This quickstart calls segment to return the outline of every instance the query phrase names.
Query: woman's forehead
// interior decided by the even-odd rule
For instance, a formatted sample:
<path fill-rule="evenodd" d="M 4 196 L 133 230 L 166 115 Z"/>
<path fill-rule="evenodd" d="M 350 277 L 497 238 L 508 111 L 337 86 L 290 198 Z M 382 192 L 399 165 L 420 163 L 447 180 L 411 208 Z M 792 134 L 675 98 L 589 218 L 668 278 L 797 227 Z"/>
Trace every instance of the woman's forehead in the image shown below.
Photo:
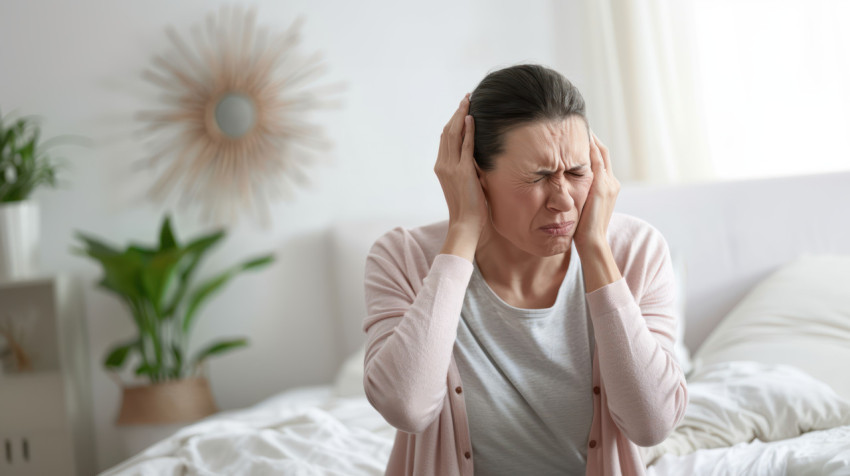
<path fill-rule="evenodd" d="M 505 156 L 511 158 L 514 164 L 526 166 L 557 166 L 557 161 L 565 161 L 568 167 L 588 163 L 590 147 L 587 129 L 582 119 L 576 115 L 569 118 L 557 121 L 537 121 L 514 128 L 506 133 L 505 148 Z"/>

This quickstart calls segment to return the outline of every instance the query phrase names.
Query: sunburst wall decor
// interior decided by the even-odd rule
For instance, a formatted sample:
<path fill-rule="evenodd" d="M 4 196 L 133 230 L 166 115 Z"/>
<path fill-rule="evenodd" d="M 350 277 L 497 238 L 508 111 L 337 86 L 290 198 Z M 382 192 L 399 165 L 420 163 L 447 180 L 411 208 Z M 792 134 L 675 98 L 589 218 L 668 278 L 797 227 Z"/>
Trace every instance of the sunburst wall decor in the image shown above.
<path fill-rule="evenodd" d="M 170 25 L 165 29 L 174 49 L 152 61 L 155 68 L 146 70 L 142 76 L 160 89 L 165 109 L 138 111 L 136 118 L 146 124 L 140 133 L 147 137 L 151 153 L 142 160 L 159 174 L 149 192 L 150 197 L 161 203 L 177 194 L 181 207 L 199 207 L 203 220 L 230 224 L 245 212 L 251 214 L 266 226 L 270 223 L 269 202 L 281 198 L 292 200 L 292 187 L 311 184 L 305 168 L 318 160 L 324 160 L 333 146 L 319 126 L 305 122 L 304 115 L 314 109 L 341 106 L 331 95 L 345 89 L 345 82 L 310 88 L 304 86 L 328 70 L 319 52 L 305 59 L 296 52 L 304 17 L 300 15 L 285 32 L 273 35 L 255 25 L 256 10 L 225 6 L 216 14 L 207 14 L 205 25 L 191 27 L 191 42 L 184 41 Z"/>

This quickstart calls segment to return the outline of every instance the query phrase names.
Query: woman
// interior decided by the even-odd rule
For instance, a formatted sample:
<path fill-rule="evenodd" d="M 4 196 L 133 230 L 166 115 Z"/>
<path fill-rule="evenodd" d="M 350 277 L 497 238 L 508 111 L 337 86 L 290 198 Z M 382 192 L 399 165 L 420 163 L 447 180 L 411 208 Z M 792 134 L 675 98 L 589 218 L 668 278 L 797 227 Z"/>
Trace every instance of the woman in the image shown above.
<path fill-rule="evenodd" d="M 664 440 L 683 416 L 687 403 L 686 378 L 673 356 L 675 329 L 673 274 L 667 242 L 655 228 L 638 218 L 613 212 L 620 185 L 613 173 L 608 150 L 590 130 L 581 93 L 561 74 L 538 65 L 519 65 L 490 73 L 462 102 L 443 130 L 435 169 L 449 209 L 449 220 L 410 229 L 395 228 L 378 239 L 370 251 L 365 270 L 365 295 L 368 312 L 363 328 L 367 335 L 364 386 L 369 402 L 398 430 L 386 474 L 423 475 L 546 474 L 637 475 L 646 472 L 636 445 L 651 446 Z"/>

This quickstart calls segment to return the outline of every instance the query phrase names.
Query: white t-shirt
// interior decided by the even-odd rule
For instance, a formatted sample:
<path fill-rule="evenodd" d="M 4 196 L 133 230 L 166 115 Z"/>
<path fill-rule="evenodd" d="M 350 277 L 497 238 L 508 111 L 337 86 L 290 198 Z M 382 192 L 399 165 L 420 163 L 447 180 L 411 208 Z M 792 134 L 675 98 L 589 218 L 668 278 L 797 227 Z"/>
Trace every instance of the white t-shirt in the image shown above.
<path fill-rule="evenodd" d="M 476 263 L 464 299 L 454 352 L 462 382 L 476 475 L 585 475 L 587 445 L 593 416 L 592 361 L 594 340 L 592 323 L 586 302 L 584 283 L 580 260 L 573 243 L 569 266 L 553 306 L 545 309 L 520 309 L 507 304 L 489 286 L 483 278 Z"/>

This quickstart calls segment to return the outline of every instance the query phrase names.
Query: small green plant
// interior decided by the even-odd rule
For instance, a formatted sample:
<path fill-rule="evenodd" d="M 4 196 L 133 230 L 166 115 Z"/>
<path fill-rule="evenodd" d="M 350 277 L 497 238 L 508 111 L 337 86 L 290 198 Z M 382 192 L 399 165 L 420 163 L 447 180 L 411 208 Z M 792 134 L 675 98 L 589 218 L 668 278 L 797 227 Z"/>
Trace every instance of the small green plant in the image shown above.
<path fill-rule="evenodd" d="M 53 162 L 45 152 L 47 143 L 39 143 L 40 128 L 34 119 L 24 117 L 11 122 L 7 128 L 6 119 L 0 113 L 0 203 L 21 201 L 27 199 L 36 188 L 42 185 L 56 186 L 56 175 L 62 164 Z"/>
<path fill-rule="evenodd" d="M 77 254 L 89 256 L 100 262 L 105 273 L 98 285 L 116 294 L 126 303 L 138 329 L 138 334 L 129 341 L 118 344 L 108 351 L 103 364 L 108 371 L 119 372 L 130 354 L 137 353 L 141 359 L 135 370 L 137 376 L 146 375 L 151 383 L 184 378 L 188 371 L 194 375 L 206 358 L 248 345 L 247 338 L 226 339 L 214 342 L 202 348 L 190 359 L 186 359 L 189 336 L 202 305 L 236 275 L 243 271 L 260 268 L 273 262 L 273 255 L 262 256 L 236 265 L 196 286 L 192 284 L 193 275 L 205 254 L 226 235 L 223 230 L 196 239 L 185 245 L 179 244 L 171 228 L 170 217 L 166 214 L 161 226 L 158 247 L 149 247 L 132 244 L 122 251 L 78 231 L 76 236 L 86 244 L 84 248 L 72 249 Z"/>

